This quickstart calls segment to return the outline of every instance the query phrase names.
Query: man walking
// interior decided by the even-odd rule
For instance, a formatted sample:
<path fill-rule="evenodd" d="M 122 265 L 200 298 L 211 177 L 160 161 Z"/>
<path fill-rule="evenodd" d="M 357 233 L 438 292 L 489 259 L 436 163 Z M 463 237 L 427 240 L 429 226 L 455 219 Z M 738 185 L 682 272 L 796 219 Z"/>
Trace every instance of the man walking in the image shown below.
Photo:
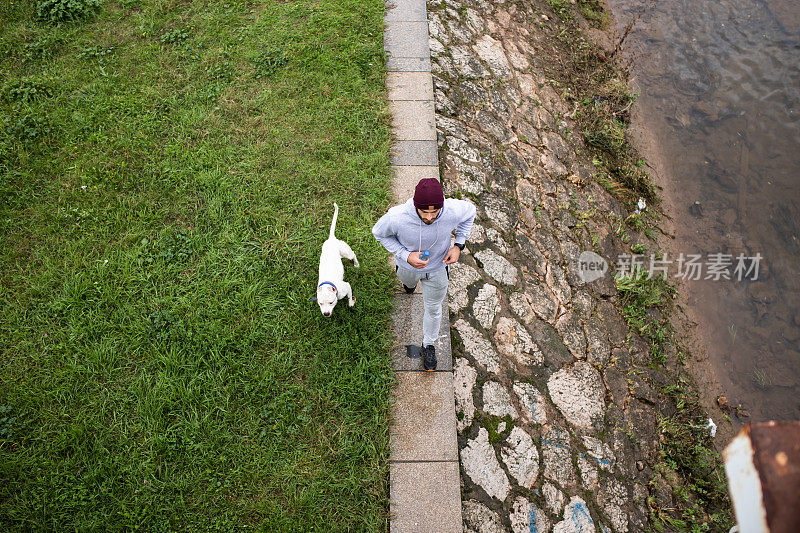
<path fill-rule="evenodd" d="M 372 234 L 390 253 L 394 254 L 396 262 L 396 272 L 407 293 L 414 293 L 417 283 L 421 281 L 424 305 L 422 353 L 423 357 L 423 368 L 427 371 L 435 371 L 437 364 L 434 343 L 439 333 L 443 301 L 446 296 L 449 282 L 449 265 L 458 261 L 473 224 L 476 211 L 474 205 L 467 201 L 449 198 L 445 199 L 440 182 L 435 177 L 419 180 L 413 197 L 403 204 L 393 207 L 373 225 Z M 455 244 L 451 247 L 451 234 L 455 229 Z"/>

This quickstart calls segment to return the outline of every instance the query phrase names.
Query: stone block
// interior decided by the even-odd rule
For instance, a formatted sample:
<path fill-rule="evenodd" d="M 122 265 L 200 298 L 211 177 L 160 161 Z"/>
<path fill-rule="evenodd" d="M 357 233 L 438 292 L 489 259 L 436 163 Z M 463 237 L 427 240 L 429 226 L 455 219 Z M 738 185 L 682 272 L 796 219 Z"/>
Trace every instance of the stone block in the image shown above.
<path fill-rule="evenodd" d="M 427 21 L 427 12 L 425 0 L 389 0 L 385 3 L 386 9 L 386 14 L 384 18 L 385 22 L 404 21 Z"/>
<path fill-rule="evenodd" d="M 415 22 L 391 22 L 386 25 L 384 36 L 384 49 L 391 57 L 398 58 L 430 58 L 429 40 L 428 31 L 428 24 L 425 20 Z"/>
<path fill-rule="evenodd" d="M 400 141 L 404 140 L 423 141 L 437 141 L 434 105 L 432 101 L 393 101 L 388 104 L 392 115 L 392 131 L 394 138 Z"/>
<path fill-rule="evenodd" d="M 388 72 L 387 77 L 388 100 L 393 101 L 415 100 L 434 101 L 433 81 L 430 74 L 425 72 Z"/>
<path fill-rule="evenodd" d="M 456 432 L 456 422 L 452 372 L 397 372 L 390 415 L 390 461 L 435 461 L 456 460 L 458 455 Z"/>
<path fill-rule="evenodd" d="M 407 462 L 391 463 L 390 468 L 390 533 L 419 533 L 423 532 L 440 533 L 461 533 L 463 529 L 461 511 L 459 468 L 457 460 L 445 462 Z"/>
<path fill-rule="evenodd" d="M 417 184 L 421 179 L 432 178 L 439 179 L 439 169 L 435 166 L 393 166 L 392 169 L 394 179 L 392 183 L 393 192 L 395 199 L 398 203 L 403 203 L 413 197 L 415 188 Z"/>
<path fill-rule="evenodd" d="M 431 72 L 431 62 L 429 57 L 419 58 L 402 58 L 389 56 L 387 59 L 387 70 L 390 72 Z"/>
<path fill-rule="evenodd" d="M 390 159 L 392 165 L 403 166 L 436 166 L 438 169 L 438 147 L 436 141 L 409 141 L 397 140 L 391 144 Z"/>
<path fill-rule="evenodd" d="M 408 358 L 406 345 L 420 345 L 422 341 L 423 298 L 418 285 L 416 293 L 409 295 L 404 292 L 395 296 L 395 312 L 393 316 L 394 330 L 396 345 L 392 352 L 392 366 L 395 370 L 416 371 L 422 371 L 421 358 Z M 439 334 L 434 344 L 438 363 L 436 371 L 452 371 L 453 367 L 451 348 L 448 305 L 446 297 L 442 307 L 442 317 Z"/>

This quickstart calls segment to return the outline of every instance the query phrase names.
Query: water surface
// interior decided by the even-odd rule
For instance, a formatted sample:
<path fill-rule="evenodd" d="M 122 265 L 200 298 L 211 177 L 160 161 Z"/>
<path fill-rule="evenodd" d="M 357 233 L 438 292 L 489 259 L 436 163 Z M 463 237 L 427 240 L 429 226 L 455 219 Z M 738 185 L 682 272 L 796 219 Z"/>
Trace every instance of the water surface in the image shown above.
<path fill-rule="evenodd" d="M 698 325 L 697 337 L 707 352 L 716 379 L 733 406 L 741 402 L 754 419 L 800 419 L 800 157 L 800 4 L 784 0 L 753 1 L 749 0 L 685 2 L 677 1 L 609 0 L 619 32 L 635 17 L 639 17 L 625 43 L 625 53 L 632 59 L 634 83 L 641 90 L 634 125 L 645 133 L 642 149 L 658 171 L 655 181 L 664 188 L 662 195 L 675 237 L 673 251 L 700 254 L 705 258 L 714 253 L 763 257 L 759 280 L 687 281 L 682 285 Z"/>

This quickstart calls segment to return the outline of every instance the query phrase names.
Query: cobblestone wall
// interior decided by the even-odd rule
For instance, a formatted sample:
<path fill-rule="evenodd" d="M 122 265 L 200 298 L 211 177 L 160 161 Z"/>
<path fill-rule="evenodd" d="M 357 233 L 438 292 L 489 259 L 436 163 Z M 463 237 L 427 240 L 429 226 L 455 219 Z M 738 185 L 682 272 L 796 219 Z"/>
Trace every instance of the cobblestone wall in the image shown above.
<path fill-rule="evenodd" d="M 647 344 L 629 331 L 619 311 L 613 280 L 605 278 L 586 284 L 577 277 L 574 266 L 580 251 L 606 248 L 607 256 L 621 250 L 606 215 L 624 212 L 608 193 L 592 181 L 593 168 L 583 151 L 567 107 L 546 79 L 542 65 L 554 59 L 543 35 L 551 21 L 546 12 L 529 3 L 435 0 L 428 3 L 441 171 L 446 193 L 472 198 L 479 212 L 463 261 L 453 268 L 450 291 L 464 524 L 467 531 L 564 532 L 609 531 L 641 531 L 647 522 L 647 503 L 657 457 L 657 372 L 645 369 Z M 670 497 L 661 492 L 661 504 Z"/>

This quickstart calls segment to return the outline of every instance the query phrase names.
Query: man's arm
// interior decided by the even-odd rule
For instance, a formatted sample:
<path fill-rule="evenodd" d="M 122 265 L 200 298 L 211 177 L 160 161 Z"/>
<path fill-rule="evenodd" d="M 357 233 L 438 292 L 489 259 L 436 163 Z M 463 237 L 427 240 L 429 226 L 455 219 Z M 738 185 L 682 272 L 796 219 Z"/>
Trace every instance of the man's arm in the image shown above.
<path fill-rule="evenodd" d="M 455 232 L 455 243 L 462 245 L 465 243 L 470 234 L 472 225 L 473 225 L 476 214 L 476 208 L 472 203 L 463 200 L 459 200 L 459 204 L 463 211 L 462 214 L 461 220 L 456 227 Z"/>
<path fill-rule="evenodd" d="M 459 217 L 460 221 L 455 228 L 455 243 L 449 250 L 443 262 L 446 264 L 451 264 L 458 261 L 472 227 L 476 213 L 476 209 L 474 205 L 467 201 L 457 200 L 455 206 L 459 211 Z"/>
<path fill-rule="evenodd" d="M 388 213 L 379 219 L 373 227 L 372 232 L 375 238 L 391 253 L 401 260 L 406 262 L 411 251 L 406 249 L 398 240 L 395 232 L 392 227 Z"/>

